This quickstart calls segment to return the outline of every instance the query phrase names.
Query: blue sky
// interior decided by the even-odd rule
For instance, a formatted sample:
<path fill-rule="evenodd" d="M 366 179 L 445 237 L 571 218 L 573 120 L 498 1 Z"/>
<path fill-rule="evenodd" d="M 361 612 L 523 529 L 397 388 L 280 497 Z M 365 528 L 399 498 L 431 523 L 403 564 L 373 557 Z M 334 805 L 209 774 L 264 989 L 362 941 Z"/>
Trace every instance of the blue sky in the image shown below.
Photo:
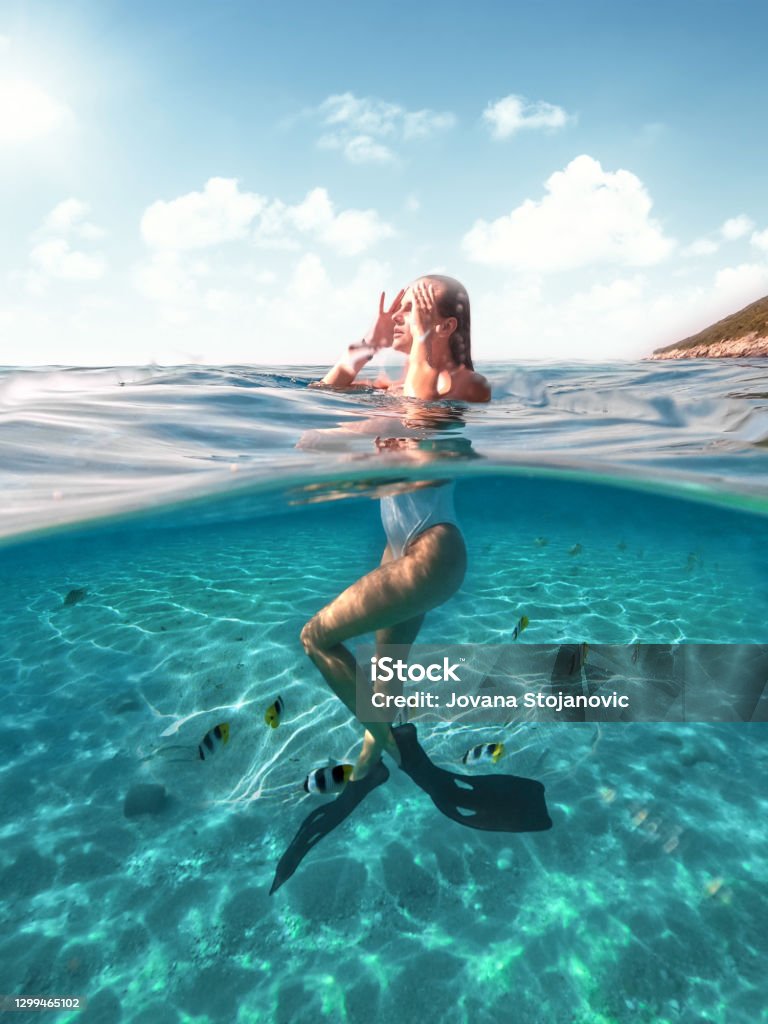
<path fill-rule="evenodd" d="M 390 292 L 430 269 L 462 278 L 472 298 L 474 359 L 631 359 L 685 336 L 768 292 L 768 215 L 764 40 L 768 34 L 768 8 L 760 1 L 425 3 L 414 13 L 407 4 L 188 2 L 6 2 L 0 9 L 0 358 L 3 364 L 268 363 L 326 363 L 367 328 L 382 288 Z"/>

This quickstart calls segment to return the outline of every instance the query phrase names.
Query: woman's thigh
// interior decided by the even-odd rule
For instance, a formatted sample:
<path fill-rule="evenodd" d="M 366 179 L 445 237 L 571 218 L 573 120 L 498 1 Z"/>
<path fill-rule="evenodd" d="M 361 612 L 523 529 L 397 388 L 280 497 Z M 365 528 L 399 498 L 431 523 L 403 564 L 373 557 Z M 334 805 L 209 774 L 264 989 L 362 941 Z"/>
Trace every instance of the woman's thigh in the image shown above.
<path fill-rule="evenodd" d="M 414 617 L 376 631 L 376 643 L 377 649 L 393 645 L 406 646 L 410 647 L 415 640 L 426 615 L 420 614 Z M 384 565 L 395 560 L 388 543 L 383 553 L 380 565 Z"/>
<path fill-rule="evenodd" d="M 330 647 L 362 633 L 387 630 L 404 638 L 387 642 L 412 643 L 406 638 L 414 628 L 414 620 L 448 600 L 461 585 L 466 567 L 466 551 L 461 533 L 454 525 L 439 524 L 428 529 L 414 540 L 402 558 L 388 560 L 386 551 L 380 566 L 353 584 L 315 616 L 309 625 L 315 641 Z M 396 630 L 397 626 L 404 626 L 411 622 L 409 629 Z"/>

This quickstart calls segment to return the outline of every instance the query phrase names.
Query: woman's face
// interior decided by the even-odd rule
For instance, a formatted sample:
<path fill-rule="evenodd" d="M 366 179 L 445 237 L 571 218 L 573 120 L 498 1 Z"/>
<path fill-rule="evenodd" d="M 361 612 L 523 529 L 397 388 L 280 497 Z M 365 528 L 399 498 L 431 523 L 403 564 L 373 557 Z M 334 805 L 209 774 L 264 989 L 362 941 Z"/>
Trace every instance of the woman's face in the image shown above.
<path fill-rule="evenodd" d="M 408 286 L 404 293 L 399 306 L 393 317 L 394 326 L 393 349 L 406 355 L 410 353 L 412 342 L 412 336 L 409 324 L 406 319 L 412 308 L 412 287 Z"/>
<path fill-rule="evenodd" d="M 428 278 L 421 278 L 414 282 L 406 288 L 398 309 L 393 315 L 394 328 L 393 349 L 406 355 L 410 353 L 413 339 L 410 322 L 410 316 L 413 306 L 413 287 L 422 282 L 432 284 L 434 288 L 436 284 Z"/>

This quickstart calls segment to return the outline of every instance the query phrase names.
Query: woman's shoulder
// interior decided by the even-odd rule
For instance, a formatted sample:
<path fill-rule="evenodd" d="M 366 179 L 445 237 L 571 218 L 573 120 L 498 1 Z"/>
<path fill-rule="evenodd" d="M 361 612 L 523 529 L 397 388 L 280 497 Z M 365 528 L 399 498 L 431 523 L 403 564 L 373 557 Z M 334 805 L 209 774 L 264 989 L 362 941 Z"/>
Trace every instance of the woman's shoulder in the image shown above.
<path fill-rule="evenodd" d="M 462 400 L 473 402 L 488 402 L 491 398 L 491 388 L 486 378 L 481 374 L 462 366 L 454 376 L 451 397 Z"/>

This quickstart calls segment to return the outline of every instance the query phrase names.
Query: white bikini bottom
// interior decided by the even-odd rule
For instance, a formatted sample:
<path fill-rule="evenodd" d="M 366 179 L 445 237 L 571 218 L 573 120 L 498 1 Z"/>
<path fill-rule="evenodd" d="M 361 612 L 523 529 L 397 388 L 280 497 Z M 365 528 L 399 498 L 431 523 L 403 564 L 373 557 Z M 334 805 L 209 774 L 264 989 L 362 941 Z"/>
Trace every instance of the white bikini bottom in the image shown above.
<path fill-rule="evenodd" d="M 401 558 L 410 543 L 419 535 L 432 526 L 443 523 L 447 523 L 458 526 L 454 505 L 454 481 L 433 486 L 419 487 L 413 490 L 381 498 L 381 518 L 393 558 Z"/>

